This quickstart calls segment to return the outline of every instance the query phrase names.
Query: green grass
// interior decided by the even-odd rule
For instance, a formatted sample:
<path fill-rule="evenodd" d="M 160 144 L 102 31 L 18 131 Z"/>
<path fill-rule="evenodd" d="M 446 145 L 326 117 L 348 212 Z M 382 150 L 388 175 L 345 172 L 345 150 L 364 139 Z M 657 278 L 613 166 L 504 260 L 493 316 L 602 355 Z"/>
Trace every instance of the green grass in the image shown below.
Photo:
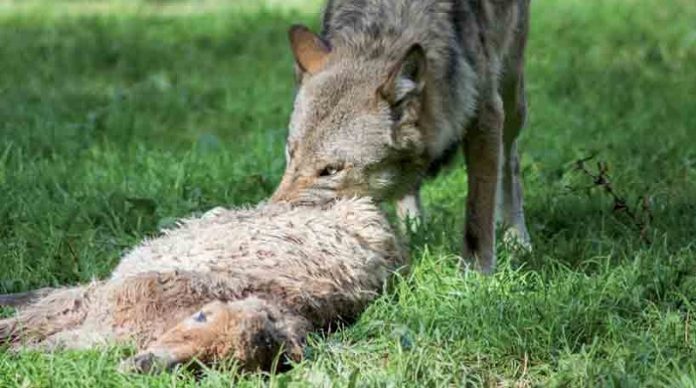
<path fill-rule="evenodd" d="M 535 247 L 533 254 L 513 257 L 500 247 L 500 266 L 495 276 L 460 275 L 457 269 L 466 175 L 461 167 L 450 170 L 427 186 L 424 195 L 429 221 L 413 242 L 413 272 L 370 308 L 355 325 L 328 336 L 312 337 L 310 357 L 288 373 L 274 376 L 237 374 L 233 365 L 197 377 L 186 372 L 156 376 L 123 376 L 114 369 L 130 348 L 49 354 L 0 352 L 0 386 L 180 386 L 277 385 L 440 386 L 444 385 L 525 386 L 696 386 L 696 161 L 696 3 L 690 0 L 547 0 L 534 3 L 527 69 L 532 114 L 522 142 L 528 220 Z M 177 218 L 215 206 L 254 203 L 270 195 L 282 172 L 285 128 L 293 95 L 292 63 L 286 41 L 286 27 L 295 21 L 318 25 L 317 9 L 298 0 L 278 10 L 279 1 L 266 1 L 263 9 L 249 1 L 226 6 L 214 1 L 50 2 L 33 1 L 0 3 L 0 292 L 15 292 L 38 287 L 72 284 L 107 275 L 123 251 Z M 643 235 L 625 212 L 612 211 L 613 201 L 600 188 L 589 189 L 592 179 L 574 170 L 574 161 L 593 154 L 608 165 L 613 186 L 642 220 L 649 217 L 639 204 L 646 197 L 653 219 Z"/>

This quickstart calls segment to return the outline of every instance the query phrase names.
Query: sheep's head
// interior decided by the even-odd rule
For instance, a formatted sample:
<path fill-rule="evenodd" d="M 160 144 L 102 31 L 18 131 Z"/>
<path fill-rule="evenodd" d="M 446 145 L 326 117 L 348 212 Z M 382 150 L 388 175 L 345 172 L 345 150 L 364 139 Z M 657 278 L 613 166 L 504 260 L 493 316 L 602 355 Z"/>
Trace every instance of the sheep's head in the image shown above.
<path fill-rule="evenodd" d="M 172 369 L 178 365 L 183 364 L 195 359 L 207 365 L 229 358 L 236 360 L 243 369 L 250 371 L 270 369 L 275 359 L 287 341 L 287 336 L 280 332 L 275 323 L 275 319 L 271 319 L 266 303 L 258 299 L 249 298 L 240 301 L 230 302 L 215 301 L 208 304 L 167 332 L 144 351 L 123 363 L 123 370 L 143 373 L 149 373 Z"/>

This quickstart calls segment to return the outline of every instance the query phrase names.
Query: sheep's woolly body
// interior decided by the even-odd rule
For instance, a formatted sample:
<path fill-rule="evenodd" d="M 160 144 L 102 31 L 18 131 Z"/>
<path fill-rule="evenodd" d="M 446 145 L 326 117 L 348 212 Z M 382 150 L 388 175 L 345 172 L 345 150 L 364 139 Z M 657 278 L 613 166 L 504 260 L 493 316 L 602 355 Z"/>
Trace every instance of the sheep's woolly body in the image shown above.
<path fill-rule="evenodd" d="M 83 348 L 102 343 L 135 340 L 139 347 L 162 347 L 175 326 L 211 301 L 226 302 L 227 315 L 245 317 L 264 316 L 273 328 L 267 334 L 295 353 L 306 331 L 325 327 L 340 319 L 353 319 L 379 294 L 390 274 L 406 265 L 406 259 L 383 213 L 367 199 L 342 200 L 325 208 L 296 207 L 280 204 L 263 204 L 253 209 L 231 210 L 216 208 L 200 217 L 182 221 L 178 227 L 167 231 L 160 237 L 148 240 L 124 256 L 109 279 L 83 286 L 55 291 L 19 312 L 17 317 L 0 321 L 0 340 L 10 338 L 17 346 L 23 338 L 43 347 L 62 346 L 72 348 Z M 232 356 L 242 359 L 249 365 L 264 366 L 258 355 L 239 345 L 241 332 L 231 340 Z M 217 355 L 222 351 L 216 343 Z"/>
<path fill-rule="evenodd" d="M 248 278 L 256 278 L 260 281 L 282 277 L 287 282 L 301 287 L 308 282 L 326 283 L 344 291 L 348 281 L 358 280 L 357 287 L 372 290 L 386 278 L 385 270 L 401 264 L 399 255 L 395 253 L 396 243 L 389 227 L 381 212 L 366 200 L 341 201 L 326 210 L 305 207 L 291 208 L 284 204 L 262 205 L 255 209 L 239 210 L 214 209 L 199 218 L 184 220 L 179 228 L 167 231 L 163 237 L 147 241 L 124 257 L 111 276 L 114 280 L 150 271 L 182 270 L 221 273 Z"/>

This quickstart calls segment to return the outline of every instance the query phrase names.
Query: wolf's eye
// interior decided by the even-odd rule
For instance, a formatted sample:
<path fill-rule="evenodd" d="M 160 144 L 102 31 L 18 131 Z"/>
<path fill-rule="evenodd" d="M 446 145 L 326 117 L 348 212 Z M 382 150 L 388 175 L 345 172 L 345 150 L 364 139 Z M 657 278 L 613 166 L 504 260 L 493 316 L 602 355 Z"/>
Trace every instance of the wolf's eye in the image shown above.
<path fill-rule="evenodd" d="M 322 177 L 327 177 L 336 175 L 339 172 L 343 169 L 343 167 L 338 165 L 329 165 L 324 168 L 319 172 L 319 176 Z"/>

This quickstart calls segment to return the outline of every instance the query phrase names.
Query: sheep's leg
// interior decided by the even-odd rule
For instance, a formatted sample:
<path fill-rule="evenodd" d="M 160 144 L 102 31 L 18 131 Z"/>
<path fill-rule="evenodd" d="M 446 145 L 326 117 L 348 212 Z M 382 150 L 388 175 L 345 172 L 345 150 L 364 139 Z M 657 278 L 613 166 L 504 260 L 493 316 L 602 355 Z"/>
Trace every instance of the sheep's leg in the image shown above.
<path fill-rule="evenodd" d="M 33 341 L 39 341 L 56 332 L 71 329 L 80 324 L 84 319 L 87 313 L 87 303 L 90 295 L 93 291 L 96 284 L 88 286 L 52 290 L 38 300 L 20 309 L 16 316 L 0 321 L 0 343 L 7 342 L 16 342 L 20 340 Z"/>
<path fill-rule="evenodd" d="M 41 298 L 46 296 L 56 290 L 53 288 L 44 288 L 26 292 L 9 294 L 0 295 L 0 306 L 9 307 L 16 307 L 14 308 L 22 307 Z"/>
<path fill-rule="evenodd" d="M 167 332 L 145 350 L 122 364 L 123 370 L 145 373 L 171 369 L 195 358 L 204 363 L 209 364 L 228 357 L 236 359 L 245 370 L 267 370 L 271 368 L 275 359 L 282 352 L 288 359 L 299 360 L 302 356 L 304 339 L 310 327 L 309 321 L 295 315 L 284 313 L 276 306 L 266 301 L 254 297 L 232 302 L 215 301 L 206 305 L 200 310 Z"/>
<path fill-rule="evenodd" d="M 8 318 L 0 320 L 0 345 L 10 341 L 14 338 L 13 335 L 16 329 L 16 318 Z"/>

